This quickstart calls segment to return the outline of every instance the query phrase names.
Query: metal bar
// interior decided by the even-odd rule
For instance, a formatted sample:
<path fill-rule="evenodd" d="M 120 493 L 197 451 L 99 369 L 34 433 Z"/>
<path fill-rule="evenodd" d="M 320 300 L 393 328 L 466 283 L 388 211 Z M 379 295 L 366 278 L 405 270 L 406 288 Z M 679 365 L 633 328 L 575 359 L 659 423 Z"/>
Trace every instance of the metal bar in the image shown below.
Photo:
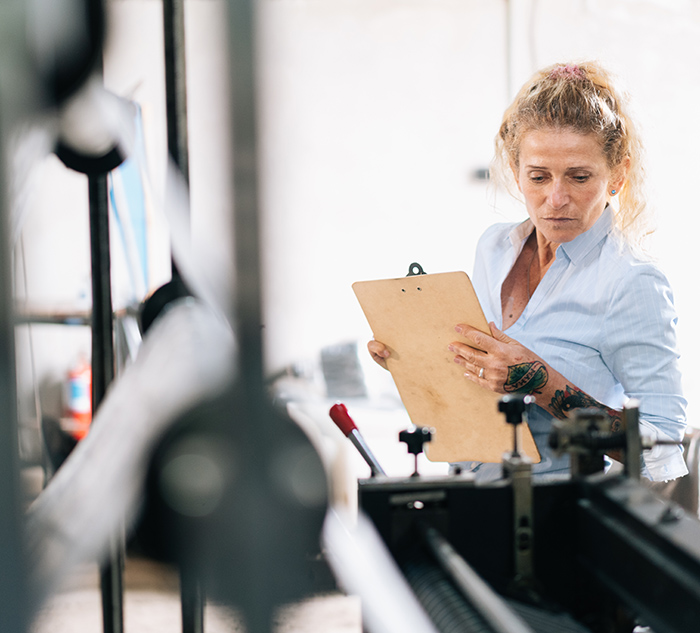
<path fill-rule="evenodd" d="M 515 582 L 522 587 L 531 587 L 534 581 L 534 530 L 532 476 L 532 465 L 527 457 L 511 456 L 508 461 L 513 493 L 513 537 Z"/>
<path fill-rule="evenodd" d="M 182 627 L 183 633 L 203 633 L 204 629 L 204 598 L 201 582 L 188 569 L 184 567 L 180 569 L 180 587 L 181 605 Z"/>
<path fill-rule="evenodd" d="M 93 412 L 97 410 L 114 376 L 113 310 L 111 288 L 111 270 L 107 174 L 88 175 L 90 222 L 92 289 L 92 398 Z M 121 633 L 123 629 L 123 572 L 124 544 L 121 536 L 114 536 L 107 562 L 103 564 L 100 576 L 104 633 Z"/>
<path fill-rule="evenodd" d="M 187 105 L 187 88 L 185 34 L 184 0 L 163 0 L 164 55 L 165 67 L 166 113 L 168 149 L 169 154 L 180 170 L 186 183 L 189 183 L 189 161 Z M 180 569 L 181 612 L 183 633 L 202 633 L 204 616 L 204 597 L 201 584 L 197 578 L 192 577 L 192 572 L 187 569 Z M 176 263 L 172 261 L 172 279 L 181 279 Z"/>
<path fill-rule="evenodd" d="M 230 41 L 230 58 L 235 71 L 232 75 L 231 90 L 233 97 L 232 119 L 233 145 L 233 195 L 236 280 L 233 314 L 240 345 L 240 367 L 245 368 L 240 374 L 248 393 L 264 401 L 262 340 L 261 331 L 261 293 L 262 283 L 260 249 L 258 173 L 257 122 L 257 93 L 255 77 L 255 52 L 256 48 L 254 2 L 250 0 L 229 1 L 229 12 L 231 20 Z"/>
<path fill-rule="evenodd" d="M 381 466 L 362 436 L 357 429 L 353 429 L 347 436 L 355 446 L 370 467 L 372 475 L 386 475 L 386 473 Z"/>
<path fill-rule="evenodd" d="M 108 561 L 100 568 L 100 581 L 103 622 L 103 632 L 108 633 L 121 633 L 124 629 L 123 602 L 123 571 L 125 554 L 124 549 L 124 538 L 120 531 L 117 535 L 113 535 L 110 540 L 109 546 Z"/>
<path fill-rule="evenodd" d="M 166 116 L 168 150 L 171 157 L 181 170 L 186 182 L 189 182 L 189 167 L 188 144 L 185 44 L 184 9 L 184 0 L 163 0 L 165 63 Z"/>
<path fill-rule="evenodd" d="M 493 591 L 490 587 L 434 528 L 426 527 L 423 531 L 423 535 L 428 546 L 443 570 L 451 577 L 455 584 L 494 632 L 501 633 L 533 633 L 533 629 L 517 614 L 510 607 L 503 598 Z"/>
<path fill-rule="evenodd" d="M 15 315 L 15 323 L 19 325 L 44 324 L 55 325 L 86 326 L 90 325 L 91 321 L 91 317 L 89 313 L 80 313 L 76 312 L 72 313 L 67 312 L 65 313 L 48 313 L 44 314 L 36 313 L 20 313 Z"/>
<path fill-rule="evenodd" d="M 279 446 L 279 424 L 274 424 L 269 412 L 264 377 L 262 337 L 262 286 L 260 236 L 258 164 L 258 122 L 256 72 L 256 0 L 228 0 L 230 77 L 233 192 L 234 283 L 230 319 L 236 333 L 238 348 L 236 375 L 241 396 L 235 415 L 238 427 L 230 429 L 232 443 L 246 447 L 251 485 L 246 492 L 250 504 L 257 495 L 267 495 L 271 490 L 265 468 L 271 447 Z M 246 630 L 252 633 L 269 633 L 272 629 L 272 611 L 275 601 L 265 570 L 271 570 L 269 559 L 271 548 L 277 549 L 272 531 L 264 529 L 262 514 L 250 512 L 243 520 L 238 538 L 247 545 L 236 553 L 243 558 L 239 569 L 245 569 L 247 577 L 237 596 L 231 596 L 242 609 Z M 296 546 L 295 535 L 289 532 L 289 552 Z M 274 516 L 276 512 L 269 504 L 265 510 Z M 281 584 L 275 583 L 274 590 L 279 592 Z"/>
<path fill-rule="evenodd" d="M 604 484 L 586 486 L 585 497 L 578 502 L 577 533 L 571 536 L 576 540 L 576 555 L 585 568 L 613 595 L 654 631 L 664 631 L 670 633 L 695 633 L 700 619 L 700 527 L 695 519 L 684 515 L 676 506 L 660 499 L 640 484 L 626 478 L 612 479 Z"/>
<path fill-rule="evenodd" d="M 20 525 L 21 509 L 16 398 L 16 366 L 12 279 L 11 278 L 12 264 L 9 221 L 11 214 L 8 192 L 7 140 L 11 119 L 5 93 L 15 91 L 14 87 L 3 84 L 0 88 L 0 98 L 4 99 L 0 107 L 0 541 L 2 548 L 0 559 L 0 609 L 3 630 L 22 632 L 27 629 L 28 612 L 24 558 Z M 3 72 L 0 77 L 11 77 Z"/>
<path fill-rule="evenodd" d="M 163 0 L 164 63 L 165 69 L 166 123 L 168 153 L 181 172 L 185 182 L 189 185 L 189 161 L 187 117 L 186 62 L 184 16 L 184 0 Z M 171 260 L 171 272 L 173 280 L 182 280 L 176 262 Z"/>

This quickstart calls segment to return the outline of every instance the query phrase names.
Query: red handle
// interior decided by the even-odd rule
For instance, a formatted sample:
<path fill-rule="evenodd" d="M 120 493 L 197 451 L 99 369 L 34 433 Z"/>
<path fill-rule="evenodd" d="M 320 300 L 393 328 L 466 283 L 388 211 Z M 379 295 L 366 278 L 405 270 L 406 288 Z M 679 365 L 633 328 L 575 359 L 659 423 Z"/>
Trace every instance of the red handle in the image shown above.
<path fill-rule="evenodd" d="M 329 413 L 331 418 L 345 436 L 349 436 L 351 432 L 357 428 L 354 422 L 348 413 L 345 404 L 339 403 L 332 406 Z"/>

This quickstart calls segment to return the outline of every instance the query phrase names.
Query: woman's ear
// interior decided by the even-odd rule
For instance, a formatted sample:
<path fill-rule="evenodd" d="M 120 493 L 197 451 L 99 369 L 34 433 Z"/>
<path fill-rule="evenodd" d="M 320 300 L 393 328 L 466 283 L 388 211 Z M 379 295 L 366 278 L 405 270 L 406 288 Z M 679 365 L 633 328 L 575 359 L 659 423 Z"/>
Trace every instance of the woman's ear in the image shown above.
<path fill-rule="evenodd" d="M 620 164 L 616 167 L 611 176 L 609 184 L 609 190 L 618 193 L 622 188 L 627 178 L 631 162 L 629 156 L 626 156 Z"/>

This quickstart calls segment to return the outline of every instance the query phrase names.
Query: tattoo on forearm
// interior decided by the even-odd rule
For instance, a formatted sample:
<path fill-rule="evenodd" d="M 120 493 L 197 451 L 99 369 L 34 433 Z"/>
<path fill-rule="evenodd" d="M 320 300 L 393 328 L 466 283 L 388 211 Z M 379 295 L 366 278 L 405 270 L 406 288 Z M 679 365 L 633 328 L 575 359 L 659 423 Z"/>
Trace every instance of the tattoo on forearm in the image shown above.
<path fill-rule="evenodd" d="M 527 394 L 540 393 L 540 391 L 546 384 L 548 380 L 548 372 L 546 367 L 541 361 L 532 361 L 534 362 L 525 363 L 509 366 L 506 381 L 503 386 L 504 390 L 508 393 L 523 393 Z"/>
<path fill-rule="evenodd" d="M 554 397 L 551 402 L 550 406 L 555 416 L 561 419 L 565 419 L 570 411 L 574 409 L 593 407 L 600 406 L 595 400 L 577 388 L 567 385 L 564 391 L 557 390 Z"/>
<path fill-rule="evenodd" d="M 596 408 L 601 409 L 606 412 L 611 419 L 611 431 L 617 431 L 621 430 L 621 412 L 604 405 L 577 388 L 567 385 L 564 391 L 557 390 L 554 397 L 550 403 L 550 407 L 554 415 L 558 418 L 565 419 L 570 411 L 574 409 L 585 408 Z"/>

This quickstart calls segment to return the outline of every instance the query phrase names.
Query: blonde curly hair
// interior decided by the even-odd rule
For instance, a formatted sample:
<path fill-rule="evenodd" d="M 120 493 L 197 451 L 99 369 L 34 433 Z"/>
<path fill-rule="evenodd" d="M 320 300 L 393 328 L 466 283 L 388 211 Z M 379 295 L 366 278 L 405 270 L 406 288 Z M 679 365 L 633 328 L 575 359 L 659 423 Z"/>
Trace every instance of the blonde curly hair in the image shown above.
<path fill-rule="evenodd" d="M 593 134 L 597 137 L 611 173 L 622 168 L 628 158 L 629 164 L 626 180 L 617 197 L 617 204 L 613 205 L 616 228 L 624 241 L 634 248 L 641 247 L 643 239 L 650 231 L 646 196 L 643 191 L 645 179 L 643 161 L 644 149 L 636 127 L 630 116 L 626 95 L 618 93 L 613 87 L 611 75 L 597 63 L 591 61 L 575 64 L 555 64 L 539 70 L 521 89 L 505 112 L 495 142 L 495 155 L 492 172 L 495 180 L 504 181 L 511 191 L 515 191 L 512 170 L 519 168 L 519 153 L 522 140 L 527 133 L 545 128 L 566 129 L 583 134 Z"/>

